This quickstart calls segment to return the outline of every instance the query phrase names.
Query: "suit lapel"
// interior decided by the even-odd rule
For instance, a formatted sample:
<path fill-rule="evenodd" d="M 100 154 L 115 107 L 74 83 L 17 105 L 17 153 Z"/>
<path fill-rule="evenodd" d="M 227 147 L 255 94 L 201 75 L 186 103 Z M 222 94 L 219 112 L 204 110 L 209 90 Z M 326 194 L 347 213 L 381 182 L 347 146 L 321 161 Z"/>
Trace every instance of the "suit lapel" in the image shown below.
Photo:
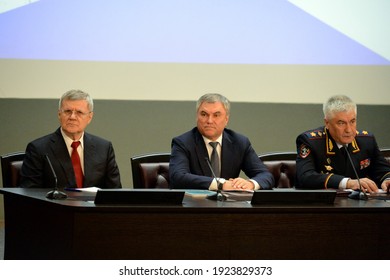
<path fill-rule="evenodd" d="M 50 148 L 54 156 L 56 161 L 58 162 L 61 167 L 63 172 L 62 173 L 66 177 L 62 178 L 59 178 L 58 181 L 67 181 L 69 186 L 70 185 L 75 185 L 74 172 L 72 164 L 67 147 L 66 146 L 65 142 L 59 129 L 53 134 L 53 135 L 51 139 L 51 146 Z M 57 174 L 58 177 L 61 174 Z"/>
<path fill-rule="evenodd" d="M 200 166 L 203 174 L 206 176 L 213 177 L 213 176 L 208 165 L 206 158 L 209 158 L 208 154 L 203 137 L 202 136 L 196 128 L 195 135 L 195 150 L 198 160 Z"/>
<path fill-rule="evenodd" d="M 231 138 L 227 133 L 223 133 L 222 143 L 221 156 L 221 176 L 223 179 L 226 175 L 224 174 L 230 174 L 232 173 L 231 168 L 232 164 L 231 164 L 233 159 L 235 158 L 234 155 L 234 144 Z"/>
<path fill-rule="evenodd" d="M 92 177 L 87 175 L 93 173 L 93 168 L 91 167 L 96 165 L 92 162 L 95 160 L 96 156 L 96 148 L 94 144 L 90 135 L 86 133 L 84 133 L 84 184 L 88 186 L 88 178 Z"/>

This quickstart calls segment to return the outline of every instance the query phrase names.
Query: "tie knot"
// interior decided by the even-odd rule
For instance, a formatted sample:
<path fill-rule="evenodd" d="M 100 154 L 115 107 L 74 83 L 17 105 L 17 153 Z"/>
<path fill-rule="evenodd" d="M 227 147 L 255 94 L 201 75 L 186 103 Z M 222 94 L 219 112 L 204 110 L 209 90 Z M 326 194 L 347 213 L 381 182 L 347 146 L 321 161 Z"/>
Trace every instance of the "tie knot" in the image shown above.
<path fill-rule="evenodd" d="M 214 149 L 217 147 L 218 143 L 219 142 L 209 142 L 209 143 L 212 147 Z"/>
<path fill-rule="evenodd" d="M 77 149 L 80 144 L 80 141 L 75 141 L 73 142 L 72 142 L 71 146 L 73 149 Z"/>

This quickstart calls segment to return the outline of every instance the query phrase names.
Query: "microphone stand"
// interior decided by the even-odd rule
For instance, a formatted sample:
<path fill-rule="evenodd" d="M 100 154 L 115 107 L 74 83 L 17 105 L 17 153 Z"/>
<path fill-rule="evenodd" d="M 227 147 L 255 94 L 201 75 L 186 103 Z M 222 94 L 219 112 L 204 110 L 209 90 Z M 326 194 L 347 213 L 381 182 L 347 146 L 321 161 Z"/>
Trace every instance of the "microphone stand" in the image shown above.
<path fill-rule="evenodd" d="M 360 179 L 355 168 L 351 157 L 349 153 L 347 145 L 343 145 L 343 146 L 346 151 L 350 164 L 351 164 L 356 177 L 359 185 L 359 189 L 358 191 L 356 190 L 351 193 L 348 197 L 352 199 L 361 200 L 368 200 L 368 198 L 367 194 L 363 191 L 360 181 Z M 356 193 L 357 191 L 357 195 Z"/>
<path fill-rule="evenodd" d="M 213 176 L 217 183 L 217 190 L 215 194 L 209 195 L 208 194 L 207 199 L 213 200 L 224 201 L 227 199 L 225 195 L 221 193 L 223 185 L 218 179 L 215 174 L 210 162 L 209 158 L 207 157 L 205 157 L 206 163 L 207 161 L 208 166 L 211 171 Z"/>
<path fill-rule="evenodd" d="M 49 165 L 53 176 L 55 181 L 55 186 L 53 190 L 48 192 L 46 195 L 46 198 L 51 199 L 57 200 L 65 199 L 67 198 L 67 194 L 58 190 L 58 188 L 57 177 L 53 167 L 49 158 L 47 154 L 45 156 L 47 161 Z"/>

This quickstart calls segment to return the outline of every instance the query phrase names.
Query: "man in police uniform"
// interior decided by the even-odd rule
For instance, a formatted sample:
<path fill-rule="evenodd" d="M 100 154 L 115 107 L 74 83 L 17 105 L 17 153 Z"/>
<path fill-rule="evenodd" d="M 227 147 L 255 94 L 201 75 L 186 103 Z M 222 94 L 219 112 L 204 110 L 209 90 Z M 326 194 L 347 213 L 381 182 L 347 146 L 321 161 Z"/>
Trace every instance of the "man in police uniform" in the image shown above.
<path fill-rule="evenodd" d="M 360 179 L 361 186 L 364 191 L 372 193 L 378 191 L 378 187 L 386 191 L 390 186 L 390 166 L 381 154 L 376 141 L 374 135 L 366 131 L 356 129 L 357 108 L 355 103 L 347 96 L 340 95 L 331 97 L 323 106 L 325 126 L 313 130 L 307 131 L 299 135 L 296 140 L 297 150 L 298 154 L 296 162 L 297 166 L 296 181 L 296 188 L 315 189 L 349 189 L 358 190 L 360 187 L 355 173 L 346 153 L 350 154 L 352 161 Z"/>

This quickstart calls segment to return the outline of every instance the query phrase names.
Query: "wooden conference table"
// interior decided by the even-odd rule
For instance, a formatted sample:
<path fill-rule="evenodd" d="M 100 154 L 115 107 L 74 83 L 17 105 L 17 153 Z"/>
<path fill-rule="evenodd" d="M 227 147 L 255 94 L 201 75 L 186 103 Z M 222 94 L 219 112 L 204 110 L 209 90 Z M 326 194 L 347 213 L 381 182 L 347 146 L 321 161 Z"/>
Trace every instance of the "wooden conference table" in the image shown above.
<path fill-rule="evenodd" d="M 253 206 L 247 201 L 223 202 L 185 196 L 182 205 L 175 206 L 140 205 L 136 206 L 94 205 L 90 194 L 70 192 L 67 200 L 50 200 L 45 198 L 48 189 L 2 188 L 0 192 L 4 196 L 5 220 L 5 259 L 240 259 L 301 259 L 390 259 L 390 201 L 378 200 L 358 201 L 338 196 L 333 205 L 275 205 Z"/>

